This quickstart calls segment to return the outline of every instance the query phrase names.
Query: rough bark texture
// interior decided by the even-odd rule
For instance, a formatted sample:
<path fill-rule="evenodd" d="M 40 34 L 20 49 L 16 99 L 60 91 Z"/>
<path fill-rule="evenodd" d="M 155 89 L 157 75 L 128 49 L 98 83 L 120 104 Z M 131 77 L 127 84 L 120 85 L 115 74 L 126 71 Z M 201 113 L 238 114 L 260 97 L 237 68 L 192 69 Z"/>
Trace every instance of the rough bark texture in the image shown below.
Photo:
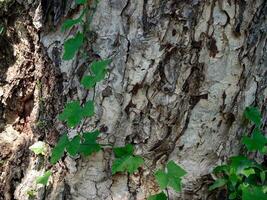
<path fill-rule="evenodd" d="M 267 45 L 266 41 L 267 24 L 266 20 L 267 8 L 267 0 L 182 0 L 101 0 L 98 6 L 91 26 L 92 30 L 86 49 L 90 56 L 89 60 L 83 60 L 78 55 L 76 59 L 68 62 L 61 60 L 64 41 L 77 31 L 61 32 L 60 27 L 64 19 L 77 16 L 81 10 L 74 7 L 73 2 L 60 0 L 46 1 L 35 0 L 23 2 L 7 1 L 0 4 L 1 15 L 0 22 L 7 27 L 6 35 L 0 36 L 1 87 L 0 92 L 0 160 L 0 199 L 28 199 L 27 190 L 37 189 L 36 199 L 71 199 L 75 200 L 98 199 L 126 200 L 131 199 L 145 199 L 159 190 L 153 176 L 153 171 L 161 167 L 169 160 L 173 160 L 189 173 L 183 180 L 183 191 L 179 194 L 169 190 L 170 199 L 196 200 L 213 199 L 220 199 L 219 194 L 209 194 L 207 188 L 212 179 L 210 173 L 215 166 L 227 160 L 228 156 L 240 153 L 240 138 L 247 128 L 242 123 L 242 114 L 245 107 L 252 104 L 257 105 L 266 117 L 267 77 Z M 56 166 L 51 166 L 29 151 L 28 147 L 35 141 L 42 140 L 52 147 L 56 143 L 58 136 L 68 129 L 55 117 L 61 112 L 65 102 L 75 99 L 82 102 L 93 98 L 96 102 L 96 116 L 84 122 L 83 131 L 98 128 L 102 131 L 100 142 L 120 146 L 130 142 L 136 146 L 136 153 L 145 157 L 146 163 L 135 175 L 111 175 L 112 152 L 108 148 L 88 158 L 73 158 L 66 156 Z M 88 92 L 81 87 L 79 83 L 92 59 L 112 57 L 108 78 L 96 86 L 95 90 Z M 49 168 L 53 171 L 53 177 L 48 187 L 35 186 L 35 178 Z M 78 130 L 69 130 L 71 136 Z"/>

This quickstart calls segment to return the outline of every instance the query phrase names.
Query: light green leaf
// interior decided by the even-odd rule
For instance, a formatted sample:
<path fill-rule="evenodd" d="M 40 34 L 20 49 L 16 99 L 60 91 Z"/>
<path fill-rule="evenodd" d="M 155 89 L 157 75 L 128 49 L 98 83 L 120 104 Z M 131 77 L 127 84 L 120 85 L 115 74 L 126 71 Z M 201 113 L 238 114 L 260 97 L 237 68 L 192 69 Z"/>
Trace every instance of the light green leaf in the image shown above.
<path fill-rule="evenodd" d="M 221 179 L 217 179 L 210 187 L 209 185 L 209 191 L 213 190 L 217 188 L 219 188 L 227 184 L 227 180 L 222 178 L 219 178 Z"/>
<path fill-rule="evenodd" d="M 118 158 L 113 162 L 112 169 L 112 174 L 114 174 L 118 172 L 129 172 L 131 174 L 135 172 L 144 162 L 144 159 L 142 157 L 138 156 L 126 156 L 124 157 Z"/>
<path fill-rule="evenodd" d="M 38 184 L 47 185 L 48 183 L 49 178 L 52 174 L 53 173 L 49 170 L 50 171 L 46 171 L 43 176 L 37 177 L 36 182 Z"/>
<path fill-rule="evenodd" d="M 255 174 L 255 170 L 252 168 L 249 168 L 241 170 L 240 174 L 244 175 L 244 176 L 248 177 L 253 174 Z"/>
<path fill-rule="evenodd" d="M 150 200 L 167 200 L 167 197 L 164 192 L 161 192 L 161 193 L 154 195 L 151 196 L 147 199 Z"/>
<path fill-rule="evenodd" d="M 39 141 L 33 144 L 33 145 L 28 148 L 35 153 L 37 155 L 45 155 L 45 154 L 47 150 L 45 143 L 41 141 Z"/>
<path fill-rule="evenodd" d="M 63 60 L 71 60 L 74 56 L 75 54 L 83 44 L 84 37 L 83 33 L 78 32 L 74 37 L 69 39 L 66 41 L 65 41 L 64 45 L 64 49 Z"/>
<path fill-rule="evenodd" d="M 258 128 L 261 124 L 261 121 L 262 117 L 260 112 L 258 108 L 256 107 L 247 107 L 244 112 L 244 116 L 249 120 L 253 122 L 254 122 L 254 123 Z"/>
<path fill-rule="evenodd" d="M 247 137 L 243 137 L 243 141 L 242 139 L 243 144 L 247 147 L 248 151 L 260 151 L 262 153 L 264 152 L 265 146 L 267 143 L 267 139 L 263 134 L 257 127 L 256 129 L 254 129 L 251 137 L 250 138 L 246 136 Z"/>
<path fill-rule="evenodd" d="M 167 164 L 167 173 L 163 170 L 159 170 L 155 173 L 155 177 L 161 189 L 165 189 L 168 186 L 172 187 L 176 192 L 182 191 L 181 190 L 181 176 L 182 178 L 185 174 L 186 176 L 186 171 L 179 166 L 173 161 L 169 161 Z"/>
<path fill-rule="evenodd" d="M 162 170 L 158 170 L 155 174 L 155 176 L 156 180 L 159 185 L 161 190 L 165 189 L 167 186 L 169 181 L 168 179 L 168 175 Z"/>
<path fill-rule="evenodd" d="M 51 158 L 50 160 L 51 164 L 54 164 L 63 156 L 65 148 L 69 143 L 68 137 L 67 134 L 65 134 L 61 136 L 56 146 L 53 148 Z"/>
<path fill-rule="evenodd" d="M 100 133 L 99 131 L 95 131 L 93 132 L 87 132 L 83 134 L 83 136 L 84 140 L 80 146 L 79 151 L 81 153 L 86 156 L 88 156 L 92 154 L 93 153 L 97 152 L 101 150 L 101 146 L 96 142 L 97 138 Z"/>
<path fill-rule="evenodd" d="M 78 153 L 80 146 L 80 136 L 76 135 L 78 136 L 76 136 L 70 141 L 66 147 L 67 152 L 72 156 L 74 156 Z"/>
<path fill-rule="evenodd" d="M 260 174 L 261 182 L 264 183 L 266 179 L 266 171 L 261 171 Z"/>
<path fill-rule="evenodd" d="M 168 175 L 170 177 L 180 178 L 185 175 L 187 174 L 185 170 L 184 170 L 173 161 L 169 161 L 167 165 Z"/>
<path fill-rule="evenodd" d="M 134 150 L 134 146 L 130 144 L 128 144 L 124 147 L 115 147 L 113 150 L 116 158 L 120 158 L 126 156 L 133 155 Z"/>

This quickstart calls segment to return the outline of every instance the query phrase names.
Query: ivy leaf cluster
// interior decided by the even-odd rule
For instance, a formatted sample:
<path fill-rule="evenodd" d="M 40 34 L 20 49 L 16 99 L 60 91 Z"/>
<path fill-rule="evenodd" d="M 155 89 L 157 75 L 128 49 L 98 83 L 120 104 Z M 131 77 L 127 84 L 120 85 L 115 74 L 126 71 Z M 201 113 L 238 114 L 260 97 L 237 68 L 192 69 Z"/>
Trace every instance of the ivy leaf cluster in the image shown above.
<path fill-rule="evenodd" d="M 63 156 L 65 151 L 67 151 L 71 156 L 75 156 L 80 153 L 86 156 L 88 156 L 92 154 L 101 150 L 101 146 L 96 141 L 100 133 L 99 131 L 95 131 L 93 132 L 89 132 L 83 133 L 83 136 L 78 135 L 73 138 L 70 141 L 69 139 L 67 135 L 67 134 L 62 135 L 59 140 L 57 144 L 52 151 L 52 153 L 50 161 L 53 165 L 54 164 Z"/>
<path fill-rule="evenodd" d="M 66 41 L 65 41 L 64 45 L 64 49 L 63 60 L 70 60 L 75 56 L 76 52 L 80 49 L 83 44 L 84 40 L 84 34 L 80 32 L 77 32 L 75 36 L 71 38 Z"/>
<path fill-rule="evenodd" d="M 180 192 L 181 190 L 181 178 L 187 174 L 185 170 L 184 170 L 173 161 L 169 161 L 165 170 L 160 169 L 155 173 L 155 177 L 159 185 L 162 190 L 167 188 L 167 186 L 169 186 L 173 188 L 176 192 Z"/>
<path fill-rule="evenodd" d="M 83 107 L 81 107 L 79 101 L 71 101 L 73 102 L 69 102 L 65 107 L 63 112 L 59 115 L 59 119 L 62 121 L 66 121 L 68 126 L 68 127 L 73 128 L 77 126 L 81 121 L 83 118 L 90 117 L 94 115 L 94 105 L 93 101 L 87 101 Z"/>
<path fill-rule="evenodd" d="M 91 67 L 92 74 L 90 75 L 86 75 L 82 78 L 81 83 L 86 89 L 90 89 L 94 87 L 96 83 L 104 79 L 107 72 L 107 67 L 111 62 L 111 60 L 109 59 L 107 60 L 94 61 L 93 64 L 92 62 L 90 69 Z"/>
<path fill-rule="evenodd" d="M 209 190 L 212 190 L 223 187 L 227 188 L 228 194 L 229 199 L 245 200 L 260 199 L 267 199 L 267 189 L 266 174 L 267 170 L 266 167 L 260 164 L 255 161 L 250 159 L 245 156 L 239 155 L 230 158 L 228 163 L 217 167 L 212 172 L 219 177 L 209 188 Z M 262 125 L 262 117 L 260 112 L 257 107 L 247 107 L 244 112 L 244 117 L 256 128 L 254 128 L 250 137 L 246 136 L 242 137 L 242 142 L 245 146 L 248 152 L 258 152 L 262 154 L 266 154 L 267 150 L 266 149 L 267 139 L 263 133 L 260 128 Z"/>
<path fill-rule="evenodd" d="M 134 153 L 134 149 L 133 145 L 129 144 L 128 144 L 124 147 L 118 147 L 113 149 L 115 156 L 116 159 L 115 160 L 113 163 L 112 168 L 112 174 L 114 174 L 118 172 L 127 172 L 131 174 L 135 172 L 144 162 L 144 160 L 143 158 L 139 156 L 136 156 L 132 153 Z"/>

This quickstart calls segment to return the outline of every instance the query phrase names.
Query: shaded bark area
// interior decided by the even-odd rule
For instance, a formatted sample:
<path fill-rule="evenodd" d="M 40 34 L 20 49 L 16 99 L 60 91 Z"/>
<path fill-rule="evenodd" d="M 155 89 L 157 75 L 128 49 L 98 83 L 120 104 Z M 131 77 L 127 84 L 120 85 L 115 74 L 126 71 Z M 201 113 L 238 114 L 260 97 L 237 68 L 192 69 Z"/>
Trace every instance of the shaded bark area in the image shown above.
<path fill-rule="evenodd" d="M 224 199 L 222 194 L 211 194 L 206 190 L 212 179 L 210 173 L 215 166 L 227 160 L 229 156 L 241 153 L 240 137 L 251 128 L 242 123 L 242 114 L 245 107 L 254 104 L 260 108 L 266 121 L 267 74 L 266 31 L 267 2 L 263 0 L 251 1 L 207 1 L 191 0 L 185 1 L 163 0 L 104 0 L 100 1 L 91 26 L 92 30 L 85 48 L 89 55 L 89 59 L 82 59 L 79 54 L 74 60 L 68 62 L 61 60 L 64 41 L 78 30 L 73 29 L 65 33 L 61 32 L 60 27 L 65 18 L 77 16 L 82 8 L 74 8 L 72 1 L 35 1 L 31 5 L 14 3 L 13 12 L 6 17 L 8 30 L 5 36 L 0 36 L 0 44 L 7 47 L 0 50 L 0 61 L 6 66 L 1 69 L 1 94 L 0 115 L 2 133 L 0 133 L 1 162 L 0 166 L 1 176 L 0 190 L 2 199 L 28 199 L 27 191 L 34 188 L 37 192 L 37 199 L 142 199 L 159 191 L 152 174 L 169 160 L 173 160 L 184 168 L 188 173 L 183 182 L 183 191 L 179 194 L 168 190 L 170 199 L 196 200 L 213 199 Z M 96 116 L 85 121 L 83 131 L 89 131 L 98 128 L 102 131 L 100 143 L 121 146 L 128 143 L 135 144 L 136 153 L 145 157 L 146 163 L 138 172 L 132 175 L 119 174 L 111 177 L 112 151 L 107 148 L 89 158 L 73 158 L 66 156 L 54 167 L 46 163 L 40 166 L 41 158 L 35 156 L 29 152 L 28 146 L 37 140 L 42 140 L 51 146 L 55 145 L 58 135 L 68 130 L 56 117 L 61 111 L 64 102 L 76 99 L 82 102 L 93 98 L 96 103 Z M 112 58 L 108 78 L 88 92 L 81 87 L 79 81 L 87 71 L 87 67 L 94 58 Z M 52 183 L 45 189 L 38 186 L 33 181 L 47 168 L 53 171 Z M 71 136 L 79 130 L 69 130 Z M 24 10 L 18 14 L 15 8 Z"/>

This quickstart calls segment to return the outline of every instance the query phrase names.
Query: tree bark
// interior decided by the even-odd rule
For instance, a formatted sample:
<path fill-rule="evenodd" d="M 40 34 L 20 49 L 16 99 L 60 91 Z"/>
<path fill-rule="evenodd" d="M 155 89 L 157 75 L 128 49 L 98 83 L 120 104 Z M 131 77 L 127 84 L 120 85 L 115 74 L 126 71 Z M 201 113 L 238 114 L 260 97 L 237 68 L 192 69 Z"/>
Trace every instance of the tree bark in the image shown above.
<path fill-rule="evenodd" d="M 62 61 L 63 45 L 64 41 L 75 33 L 76 29 L 66 32 L 61 32 L 61 24 L 65 19 L 77 17 L 82 7 L 75 7 L 74 2 L 61 0 L 45 1 L 37 0 L 28 2 L 10 1 L 0 4 L 1 16 L 0 23 L 6 27 L 6 33 L 0 37 L 1 86 L 0 91 L 0 150 L 0 199 L 10 200 L 15 199 L 21 200 L 28 199 L 27 191 L 33 189 L 37 191 L 35 199 L 63 199 L 84 200 L 88 199 L 141 200 L 160 191 L 152 174 L 168 161 L 172 159 L 189 173 L 183 180 L 183 188 L 181 194 L 168 189 L 169 199 L 195 200 L 222 199 L 223 194 L 210 193 L 207 189 L 212 180 L 211 172 L 214 167 L 226 161 L 228 157 L 242 152 L 240 138 L 249 128 L 242 123 L 242 115 L 245 107 L 253 104 L 260 108 L 266 122 L 267 72 L 267 44 L 266 40 L 267 24 L 267 0 L 208 0 L 204 1 L 196 0 L 179 1 L 175 0 L 100 0 L 91 25 L 91 32 L 85 50 L 89 55 L 89 59 L 83 59 L 81 55 L 70 61 Z M 53 167 L 29 151 L 28 147 L 38 140 L 45 141 L 50 147 L 54 146 L 60 134 L 68 131 L 72 136 L 79 130 L 69 130 L 57 117 L 67 101 L 74 100 L 85 101 L 93 98 L 96 103 L 96 114 L 93 118 L 85 120 L 83 130 L 90 131 L 96 128 L 101 129 L 100 143 L 122 146 L 128 143 L 134 144 L 138 155 L 145 157 L 145 165 L 134 175 L 119 174 L 111 176 L 111 165 L 114 158 L 111 150 L 107 148 L 87 158 L 81 157 L 73 158 L 66 155 L 58 164 Z M 80 85 L 80 81 L 90 63 L 95 58 L 112 58 L 107 78 L 88 92 Z M 53 173 L 52 180 L 47 187 L 37 186 L 34 180 L 47 169 L 51 169 Z"/>

